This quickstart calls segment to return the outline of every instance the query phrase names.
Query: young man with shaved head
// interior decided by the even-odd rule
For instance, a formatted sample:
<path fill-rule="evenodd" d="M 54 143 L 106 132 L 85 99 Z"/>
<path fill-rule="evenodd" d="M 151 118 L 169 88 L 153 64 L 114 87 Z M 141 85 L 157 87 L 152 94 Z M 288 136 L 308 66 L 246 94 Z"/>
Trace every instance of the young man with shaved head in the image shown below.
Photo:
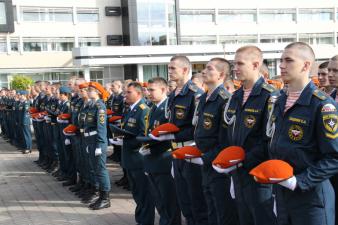
<path fill-rule="evenodd" d="M 329 178 L 338 172 L 338 134 L 337 125 L 338 121 L 337 104 L 323 92 L 316 87 L 309 77 L 311 69 L 315 61 L 315 56 L 313 50 L 308 44 L 300 42 L 288 44 L 282 53 L 280 66 L 281 72 L 281 76 L 284 82 L 288 83 L 288 89 L 282 92 L 276 101 L 267 128 L 270 139 L 268 147 L 270 158 L 283 160 L 293 167 L 293 176 L 275 185 L 277 204 L 277 212 L 279 224 L 297 225 L 334 225 L 335 218 L 334 199 L 334 192 L 329 180 Z M 279 206 L 284 206 L 282 213 Z"/>
<path fill-rule="evenodd" d="M 218 172 L 229 174 L 232 178 L 234 186 L 234 194 L 232 193 L 236 203 L 239 219 L 241 225 L 274 225 L 277 221 L 273 211 L 272 186 L 267 184 L 257 184 L 249 174 L 250 170 L 268 158 L 267 151 L 264 150 L 266 145 L 265 125 L 267 121 L 268 107 L 268 101 L 271 95 L 275 91 L 274 87 L 265 83 L 264 78 L 260 75 L 260 71 L 263 61 L 262 51 L 257 46 L 245 46 L 238 49 L 235 54 L 234 67 L 235 74 L 238 80 L 242 81 L 242 87 L 235 91 L 225 108 L 224 117 L 224 133 L 222 146 L 226 147 L 233 146 L 239 146 L 243 148 L 245 152 L 245 159 L 242 164 L 231 169 L 219 170 L 215 168 Z"/>

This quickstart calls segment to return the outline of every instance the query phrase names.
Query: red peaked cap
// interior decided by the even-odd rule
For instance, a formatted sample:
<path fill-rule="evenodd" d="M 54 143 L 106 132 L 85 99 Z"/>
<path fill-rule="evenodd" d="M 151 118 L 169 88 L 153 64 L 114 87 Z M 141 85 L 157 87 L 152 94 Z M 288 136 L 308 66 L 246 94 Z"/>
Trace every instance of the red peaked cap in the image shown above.
<path fill-rule="evenodd" d="M 201 151 L 196 147 L 194 146 L 185 146 L 183 147 L 178 149 L 172 152 L 173 159 L 174 158 L 179 159 L 183 159 L 192 158 L 201 157 L 202 155 Z"/>
<path fill-rule="evenodd" d="M 112 123 L 123 118 L 122 116 L 111 116 L 113 117 L 109 118 L 108 122 L 111 123 Z"/>
<path fill-rule="evenodd" d="M 38 113 L 38 109 L 34 107 L 30 107 L 29 112 L 31 114 Z"/>
<path fill-rule="evenodd" d="M 69 120 L 71 117 L 71 115 L 67 113 L 63 113 L 65 114 L 60 114 L 58 117 L 59 119 L 64 120 Z"/>
<path fill-rule="evenodd" d="M 245 152 L 243 148 L 239 146 L 229 146 L 221 151 L 218 155 L 213 161 L 212 164 L 222 168 L 228 168 L 237 164 L 241 162 L 245 159 Z"/>
<path fill-rule="evenodd" d="M 64 129 L 63 131 L 66 133 L 75 133 L 77 130 L 78 129 L 75 125 L 71 124 L 69 125 L 65 128 Z"/>
<path fill-rule="evenodd" d="M 249 174 L 253 176 L 254 176 L 255 180 L 260 183 L 267 183 L 269 184 L 278 183 L 287 179 L 291 178 L 293 175 L 293 169 L 287 162 L 280 160 L 268 160 L 255 167 L 255 168 L 251 170 Z"/>
<path fill-rule="evenodd" d="M 164 123 L 166 124 L 162 124 L 155 128 L 151 133 L 153 135 L 157 137 L 161 135 L 162 134 L 176 133 L 177 132 L 180 130 L 177 126 L 171 123 Z"/>
<path fill-rule="evenodd" d="M 113 115 L 114 113 L 111 109 L 107 109 L 106 112 L 107 115 Z"/>

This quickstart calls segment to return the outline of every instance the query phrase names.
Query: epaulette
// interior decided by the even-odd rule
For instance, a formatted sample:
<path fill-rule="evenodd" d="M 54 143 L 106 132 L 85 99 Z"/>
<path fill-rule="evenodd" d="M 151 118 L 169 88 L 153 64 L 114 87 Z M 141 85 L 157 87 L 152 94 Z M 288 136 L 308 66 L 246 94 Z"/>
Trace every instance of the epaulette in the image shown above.
<path fill-rule="evenodd" d="M 325 100 L 327 98 L 325 93 L 318 89 L 315 89 L 313 93 L 314 97 L 315 96 L 321 100 Z"/>
<path fill-rule="evenodd" d="M 269 84 L 265 83 L 262 84 L 262 88 L 263 88 L 271 93 L 277 90 L 275 87 Z"/>
<path fill-rule="evenodd" d="M 147 107 L 144 103 L 143 103 L 138 106 L 143 110 Z"/>
<path fill-rule="evenodd" d="M 194 92 L 197 92 L 198 91 L 198 87 L 194 84 L 189 84 L 189 89 Z"/>
<path fill-rule="evenodd" d="M 218 94 L 219 94 L 220 97 L 224 100 L 228 99 L 230 96 L 231 95 L 224 90 L 225 89 L 220 89 Z"/>

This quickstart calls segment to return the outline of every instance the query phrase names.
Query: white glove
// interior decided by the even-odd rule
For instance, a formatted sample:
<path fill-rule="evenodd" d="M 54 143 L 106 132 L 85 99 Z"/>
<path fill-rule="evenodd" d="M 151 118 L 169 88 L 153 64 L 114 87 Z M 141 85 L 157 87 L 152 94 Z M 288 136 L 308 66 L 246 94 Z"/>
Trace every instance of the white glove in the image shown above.
<path fill-rule="evenodd" d="M 217 166 L 213 165 L 212 165 L 215 170 L 219 173 L 222 173 L 227 174 L 233 171 L 242 166 L 242 163 L 237 164 L 239 165 L 235 165 L 228 168 L 221 168 Z"/>
<path fill-rule="evenodd" d="M 195 157 L 197 158 L 193 158 L 185 159 L 187 162 L 199 165 L 203 165 L 204 163 L 201 157 Z"/>
<path fill-rule="evenodd" d="M 101 148 L 96 148 L 95 152 L 95 156 L 98 156 L 102 154 Z"/>
<path fill-rule="evenodd" d="M 279 183 L 278 184 L 291 190 L 294 191 L 297 185 L 297 180 L 295 176 L 292 177 Z"/>
<path fill-rule="evenodd" d="M 230 188 L 230 194 L 232 199 L 235 199 L 235 193 L 233 179 L 234 178 L 230 177 L 231 181 Z"/>
<path fill-rule="evenodd" d="M 66 138 L 68 139 L 65 139 L 65 145 L 67 146 L 71 144 L 70 139 Z"/>
<path fill-rule="evenodd" d="M 123 139 L 119 138 L 112 138 L 114 139 L 109 139 L 109 142 L 114 145 L 121 146 L 123 145 Z"/>
<path fill-rule="evenodd" d="M 174 175 L 174 168 L 173 163 L 172 161 L 171 171 L 171 175 L 174 179 L 175 176 Z"/>
<path fill-rule="evenodd" d="M 143 146 L 139 149 L 139 153 L 143 156 L 150 155 L 151 154 L 150 149 L 144 146 Z"/>
<path fill-rule="evenodd" d="M 151 134 L 149 134 L 149 137 L 153 139 L 154 140 L 161 141 L 174 140 L 175 138 L 174 134 L 167 134 L 161 135 L 158 137 L 155 136 Z"/>

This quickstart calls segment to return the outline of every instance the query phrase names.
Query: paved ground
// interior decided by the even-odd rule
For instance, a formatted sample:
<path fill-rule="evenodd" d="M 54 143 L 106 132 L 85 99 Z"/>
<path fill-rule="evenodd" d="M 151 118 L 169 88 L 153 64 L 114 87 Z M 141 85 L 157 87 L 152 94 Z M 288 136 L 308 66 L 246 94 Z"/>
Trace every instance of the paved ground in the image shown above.
<path fill-rule="evenodd" d="M 37 152 L 28 155 L 24 155 L 1 138 L 0 139 L 0 225 L 71 225 L 75 224 L 84 225 L 135 225 L 133 214 L 135 206 L 133 201 L 129 193 L 112 185 L 113 189 L 111 193 L 111 208 L 98 211 L 91 211 L 84 205 L 80 203 L 79 199 L 66 188 L 62 187 L 61 183 L 38 167 L 33 161 L 37 159 Z M 121 172 L 118 166 L 113 164 L 109 164 L 109 168 L 112 176 L 112 183 L 121 177 Z"/>

